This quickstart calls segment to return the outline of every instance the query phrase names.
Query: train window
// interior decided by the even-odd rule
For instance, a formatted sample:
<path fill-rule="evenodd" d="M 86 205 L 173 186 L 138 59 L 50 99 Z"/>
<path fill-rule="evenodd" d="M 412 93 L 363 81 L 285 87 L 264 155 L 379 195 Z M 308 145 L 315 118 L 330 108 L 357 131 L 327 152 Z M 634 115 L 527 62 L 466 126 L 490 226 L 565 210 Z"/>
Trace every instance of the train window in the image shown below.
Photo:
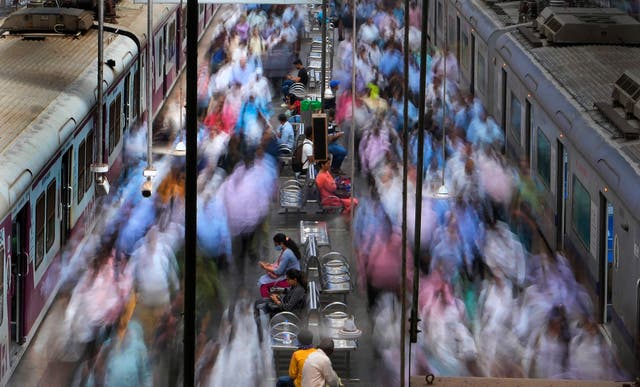
<path fill-rule="evenodd" d="M 168 60 L 169 62 L 173 62 L 176 51 L 176 24 L 175 20 L 170 23 L 168 30 Z"/>
<path fill-rule="evenodd" d="M 522 116 L 521 118 L 522 110 L 521 104 L 520 102 L 513 92 L 511 93 L 510 116 L 510 130 L 515 140 L 519 143 L 521 142 L 521 126 Z"/>
<path fill-rule="evenodd" d="M 109 156 L 113 151 L 115 147 L 115 138 L 114 121 L 115 105 L 115 101 L 114 101 L 110 104 L 109 109 L 109 128 L 108 139 L 109 143 L 108 150 Z"/>
<path fill-rule="evenodd" d="M 47 188 L 46 219 L 46 253 L 50 250 L 54 243 L 55 237 L 56 194 L 56 181 L 53 179 Z"/>
<path fill-rule="evenodd" d="M 92 186 L 93 182 L 93 176 L 90 172 L 90 167 L 92 163 L 93 158 L 94 140 L 95 142 L 94 136 L 94 132 L 90 131 L 87 136 L 87 141 L 85 163 L 85 185 L 84 183 L 85 192 L 89 191 Z"/>
<path fill-rule="evenodd" d="M 449 17 L 449 15 L 447 15 L 447 26 L 448 34 L 446 44 L 447 42 L 447 48 L 450 49 L 449 44 L 450 46 L 451 42 L 456 42 L 456 37 L 455 24 L 452 17 Z M 458 49 L 459 43 L 459 38 L 457 41 L 458 43 L 456 47 L 456 51 Z M 459 56 L 455 59 L 459 61 Z"/>
<path fill-rule="evenodd" d="M 133 99 L 133 106 L 132 117 L 137 118 L 139 114 L 141 93 L 140 87 L 141 85 L 140 72 L 140 68 L 138 67 L 135 72 L 134 77 L 133 94 L 134 92 Z"/>
<path fill-rule="evenodd" d="M 116 98 L 115 106 L 116 110 L 114 114 L 115 136 L 115 142 L 114 146 L 118 144 L 120 140 L 122 134 L 123 122 L 122 117 L 123 119 L 122 112 L 122 95 L 118 94 Z"/>
<path fill-rule="evenodd" d="M 579 238 L 588 250 L 590 246 L 590 232 L 591 226 L 590 222 L 591 208 L 591 202 L 589 194 L 585 187 L 574 174 L 573 181 L 572 210 L 572 225 Z"/>
<path fill-rule="evenodd" d="M 116 146 L 119 142 L 121 135 L 122 124 L 121 115 L 121 96 L 119 93 L 111 104 L 109 108 L 109 154 L 110 156 Z"/>
<path fill-rule="evenodd" d="M 486 65 L 484 56 L 478 50 L 477 57 L 477 85 L 476 85 L 479 91 L 484 92 L 485 88 L 485 67 Z"/>
<path fill-rule="evenodd" d="M 85 190 L 85 172 L 86 174 L 85 166 L 86 162 L 85 158 L 86 150 L 86 142 L 84 139 L 80 144 L 78 148 L 77 167 L 78 172 L 77 181 L 77 203 L 81 202 L 84 196 Z"/>
<path fill-rule="evenodd" d="M 46 205 L 45 198 L 46 193 L 44 191 L 38 198 L 36 202 L 36 225 L 35 229 L 36 237 L 36 261 L 35 259 L 36 268 L 41 263 L 44 257 L 45 253 L 44 249 L 45 243 L 45 209 Z"/>
<path fill-rule="evenodd" d="M 78 172 L 77 203 L 79 204 L 83 199 L 85 194 L 91 187 L 93 181 L 91 171 L 90 173 L 90 168 L 93 158 L 93 146 L 94 138 L 93 131 L 90 131 L 87 136 L 86 139 L 81 142 L 78 148 L 77 168 Z"/>
<path fill-rule="evenodd" d="M 123 124 L 124 128 L 130 127 L 129 126 L 131 114 L 130 109 L 131 87 L 130 89 L 131 81 L 131 74 L 127 73 L 125 77 L 124 84 L 124 89 L 123 94 L 124 100 L 122 106 L 124 110 L 123 114 L 121 115 L 124 120 L 122 124 Z"/>
<path fill-rule="evenodd" d="M 461 35 L 461 43 L 460 58 L 462 65 L 463 66 L 467 68 L 469 67 L 469 40 L 468 35 L 463 32 Z"/>
<path fill-rule="evenodd" d="M 42 192 L 36 201 L 35 219 L 36 247 L 36 251 L 35 264 L 37 268 L 53 245 L 55 240 L 56 199 L 56 180 L 54 179 L 48 184 L 46 191 Z"/>
<path fill-rule="evenodd" d="M 156 81 L 154 90 L 159 90 L 163 83 L 164 71 L 165 59 L 164 55 L 165 51 L 165 45 L 164 36 L 160 34 L 157 38 L 154 47 L 155 55 L 153 59 L 155 66 L 155 79 Z"/>
<path fill-rule="evenodd" d="M 539 127 L 537 130 L 537 138 L 536 142 L 537 146 L 536 151 L 536 168 L 537 172 L 543 183 L 548 189 L 550 188 L 551 162 L 551 151 L 550 142 L 543 132 Z"/>
<path fill-rule="evenodd" d="M 461 60 L 461 34 L 460 17 L 456 15 L 456 57 L 459 63 Z"/>

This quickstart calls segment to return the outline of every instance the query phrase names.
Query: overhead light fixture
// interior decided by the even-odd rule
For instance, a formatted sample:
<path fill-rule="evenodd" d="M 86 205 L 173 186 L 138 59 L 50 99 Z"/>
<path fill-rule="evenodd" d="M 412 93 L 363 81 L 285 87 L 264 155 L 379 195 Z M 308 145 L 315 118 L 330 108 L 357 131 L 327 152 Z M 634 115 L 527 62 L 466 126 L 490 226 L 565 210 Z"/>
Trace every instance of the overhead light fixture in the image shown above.
<path fill-rule="evenodd" d="M 186 145 L 184 141 L 182 140 L 180 140 L 176 145 L 173 151 L 173 155 L 183 157 L 181 156 L 186 156 Z"/>
<path fill-rule="evenodd" d="M 332 91 L 330 87 L 326 88 L 325 89 L 324 96 L 325 100 L 327 98 L 334 98 L 333 92 Z"/>
<path fill-rule="evenodd" d="M 439 198 L 448 198 L 449 196 L 449 192 L 446 186 L 444 184 L 439 187 L 439 188 L 436 195 Z"/>
<path fill-rule="evenodd" d="M 91 164 L 90 167 L 91 172 L 99 174 L 104 174 L 108 172 L 108 164 L 104 163 L 93 163 L 95 164 Z"/>

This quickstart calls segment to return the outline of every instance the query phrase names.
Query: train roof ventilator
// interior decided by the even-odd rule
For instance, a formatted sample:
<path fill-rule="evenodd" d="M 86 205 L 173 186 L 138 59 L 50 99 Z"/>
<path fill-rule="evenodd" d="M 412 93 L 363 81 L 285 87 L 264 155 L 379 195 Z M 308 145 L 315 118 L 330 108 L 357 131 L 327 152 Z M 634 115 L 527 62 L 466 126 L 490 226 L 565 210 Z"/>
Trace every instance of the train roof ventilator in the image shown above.
<path fill-rule="evenodd" d="M 640 120 L 640 76 L 639 76 L 628 71 L 626 71 L 615 81 L 612 97 L 614 103 L 620 104 L 623 108 L 628 118 L 632 116 L 639 120 Z"/>
<path fill-rule="evenodd" d="M 572 8 L 546 7 L 540 13 L 534 24 L 541 34 L 552 44 L 611 44 L 634 45 L 640 44 L 640 23 L 624 12 L 614 8 Z"/>
<path fill-rule="evenodd" d="M 72 34 L 83 33 L 92 28 L 93 22 L 93 13 L 85 10 L 70 8 L 55 8 L 45 7 L 43 8 L 24 8 L 10 14 L 5 20 L 0 30 L 8 32 L 11 34 L 32 33 L 43 33 Z"/>
<path fill-rule="evenodd" d="M 640 138 L 640 76 L 626 70 L 614 83 L 612 95 L 612 105 L 604 101 L 595 102 L 594 105 L 611 123 L 624 139 L 629 140 L 636 140 Z"/>

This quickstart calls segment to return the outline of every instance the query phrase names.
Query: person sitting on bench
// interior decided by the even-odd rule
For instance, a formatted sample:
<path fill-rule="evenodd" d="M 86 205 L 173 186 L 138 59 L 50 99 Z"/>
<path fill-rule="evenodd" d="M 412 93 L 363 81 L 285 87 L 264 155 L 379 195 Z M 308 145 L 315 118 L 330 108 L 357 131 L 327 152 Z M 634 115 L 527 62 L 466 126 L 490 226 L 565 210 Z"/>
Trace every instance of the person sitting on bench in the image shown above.
<path fill-rule="evenodd" d="M 269 298 L 271 288 L 275 286 L 280 287 L 288 287 L 289 283 L 286 279 L 285 273 L 290 269 L 300 270 L 300 264 L 301 254 L 297 245 L 294 241 L 282 233 L 277 233 L 273 238 L 275 249 L 279 252 L 279 256 L 274 263 L 267 263 L 260 260 L 259 265 L 267 272 L 259 278 L 258 283 L 262 298 Z"/>
<path fill-rule="evenodd" d="M 265 312 L 272 316 L 280 312 L 285 311 L 300 315 L 306 306 L 307 281 L 303 273 L 299 270 L 293 269 L 289 269 L 286 273 L 286 279 L 289 287 L 284 292 L 282 295 L 274 293 L 270 294 L 270 301 L 265 304 Z"/>
<path fill-rule="evenodd" d="M 351 210 L 351 199 L 355 207 L 359 201 L 355 198 L 352 199 L 349 194 L 339 191 L 334 178 L 330 172 L 332 157 L 330 156 L 327 160 L 320 162 L 320 170 L 316 177 L 316 184 L 320 197 L 320 202 L 322 206 L 338 207 L 343 206 L 343 213 L 348 215 Z"/>

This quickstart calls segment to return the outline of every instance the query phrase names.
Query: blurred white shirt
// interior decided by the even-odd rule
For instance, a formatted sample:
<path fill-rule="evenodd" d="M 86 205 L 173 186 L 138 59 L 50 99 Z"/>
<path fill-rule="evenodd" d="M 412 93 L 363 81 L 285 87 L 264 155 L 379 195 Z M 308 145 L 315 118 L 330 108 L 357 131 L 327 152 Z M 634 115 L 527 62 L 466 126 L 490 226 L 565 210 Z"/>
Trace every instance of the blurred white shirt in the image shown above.
<path fill-rule="evenodd" d="M 333 387 L 339 386 L 340 383 L 337 375 L 333 369 L 329 357 L 320 348 L 307 357 L 302 370 L 302 387 L 323 387 L 326 385 Z"/>

